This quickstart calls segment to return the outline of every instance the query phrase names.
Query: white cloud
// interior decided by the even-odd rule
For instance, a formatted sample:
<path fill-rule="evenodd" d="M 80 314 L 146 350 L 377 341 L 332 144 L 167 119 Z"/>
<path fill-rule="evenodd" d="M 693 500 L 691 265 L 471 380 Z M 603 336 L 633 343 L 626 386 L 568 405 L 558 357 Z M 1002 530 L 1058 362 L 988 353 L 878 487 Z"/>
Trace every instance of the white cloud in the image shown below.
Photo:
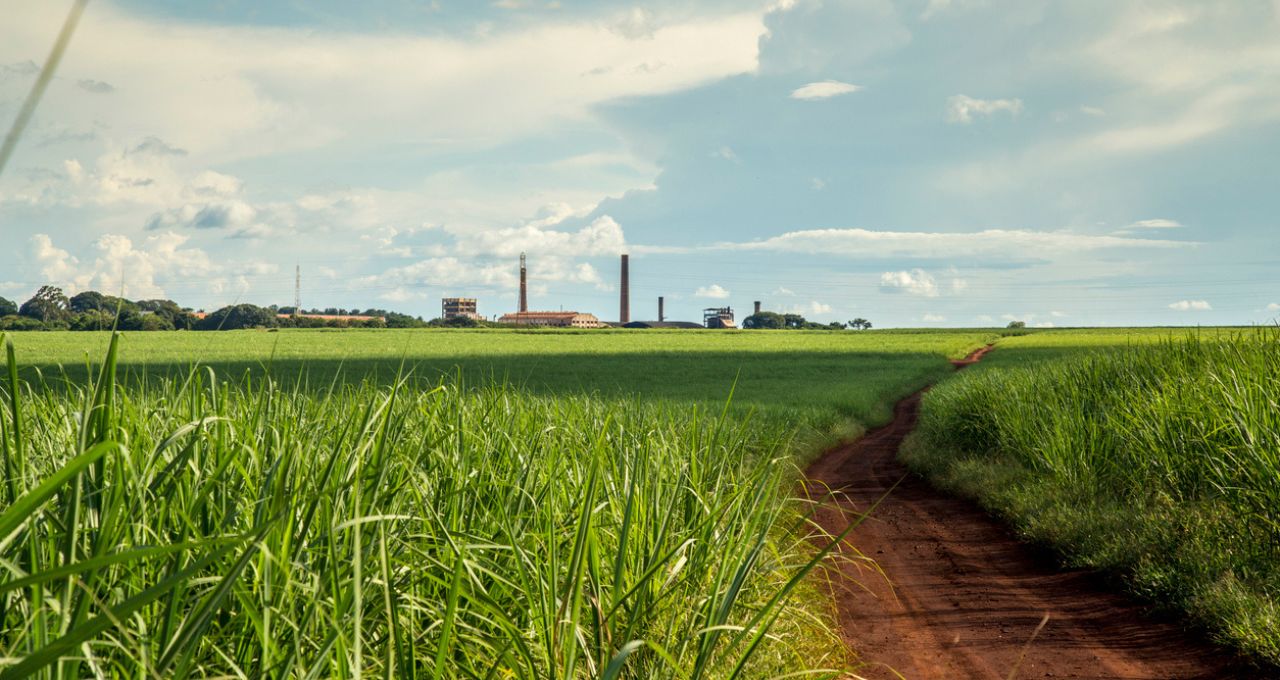
<path fill-rule="evenodd" d="M 1032 325 L 1035 328 L 1053 328 L 1057 326 L 1052 322 L 1045 322 L 1038 322 Z"/>
<path fill-rule="evenodd" d="M 1196 242 L 1133 238 L 1111 235 L 1093 235 L 1062 231 L 1003 230 L 997 229 L 974 232 L 924 232 L 878 231 L 862 229 L 819 229 L 789 232 L 764 240 L 741 243 L 722 243 L 714 245 L 710 249 L 733 250 L 757 250 L 812 254 L 821 254 L 863 258 L 914 257 L 956 258 L 961 257 L 1038 258 L 1058 260 L 1066 254 L 1111 249 L 1177 249 L 1197 246 Z"/>
<path fill-rule="evenodd" d="M 498 229 L 456 235 L 457 252 L 502 257 L 511 257 L 523 252 L 531 254 L 547 253 L 562 257 L 572 257 L 618 255 L 626 251 L 626 243 L 622 228 L 611 216 L 603 215 L 577 231 L 561 231 L 539 228 L 533 222 L 517 228 Z"/>
<path fill-rule="evenodd" d="M 1266 308 L 1267 311 L 1280 311 L 1280 303 L 1269 303 Z"/>
<path fill-rule="evenodd" d="M 100 120 L 105 130 L 144 130 L 176 149 L 216 162 L 319 147 L 347 139 L 364 146 L 378 141 L 420 145 L 425 150 L 463 146 L 486 147 L 537 131 L 556 121 L 589 120 L 592 106 L 612 99 L 674 92 L 758 69 L 759 39 L 766 34 L 765 8 L 689 13 L 662 24 L 628 15 L 626 30 L 600 22 L 556 18 L 470 39 L 396 32 L 343 32 L 155 20 L 108 3 L 94 7 L 92 30 L 80 32 L 42 106 L 46 116 L 56 111 L 59 124 L 87 130 Z M 0 58 L 45 53 L 50 23 L 56 26 L 64 10 L 50 3 L 6 3 Z M 74 83 L 89 78 L 113 85 L 111 96 L 91 95 Z M 96 98 L 93 106 L 83 105 L 88 95 Z"/>
<path fill-rule="evenodd" d="M 70 293 L 91 289 L 136 299 L 165 296 L 164 280 L 206 277 L 219 271 L 203 250 L 182 247 L 189 238 L 170 231 L 149 236 L 137 246 L 128 236 L 117 234 L 104 234 L 94 244 L 96 255 L 92 263 L 85 265 L 65 250 L 55 246 L 47 234 L 35 234 L 31 239 L 32 255 L 46 281 L 64 287 Z M 250 262 L 245 264 L 245 270 L 261 269 L 262 263 Z M 211 288 L 220 284 L 215 280 Z"/>
<path fill-rule="evenodd" d="M 785 287 L 779 287 L 770 293 L 770 294 L 774 296 L 779 296 L 792 297 L 796 295 L 795 292 Z"/>
<path fill-rule="evenodd" d="M 811 186 L 814 191 L 822 191 L 826 186 L 826 181 L 819 177 L 813 177 L 810 181 Z"/>
<path fill-rule="evenodd" d="M 1106 111 L 1102 108 L 1091 106 L 1081 106 L 1079 109 L 1081 113 L 1095 117 L 1102 117 L 1106 115 Z"/>
<path fill-rule="evenodd" d="M 1183 226 L 1180 222 L 1168 219 L 1159 218 L 1153 219 L 1140 220 L 1129 225 L 1128 228 L 1133 229 L 1160 229 L 1179 228 Z"/>
<path fill-rule="evenodd" d="M 932 276 L 920 269 L 915 269 L 910 271 L 886 272 L 881 275 L 880 282 L 880 291 L 886 293 L 904 293 L 928 297 L 937 297 L 939 293 L 937 285 Z"/>
<path fill-rule="evenodd" d="M 1202 300 L 1182 300 L 1171 304 L 1167 307 L 1176 311 L 1211 311 L 1212 308 L 1209 302 Z"/>
<path fill-rule="evenodd" d="M 1005 111 L 1016 117 L 1022 110 L 1023 106 L 1021 99 L 1004 99 L 986 100 L 973 98 L 962 94 L 949 97 L 947 104 L 947 121 L 953 123 L 968 124 L 973 122 L 975 116 L 986 116 Z"/>
<path fill-rule="evenodd" d="M 789 97 L 800 100 L 820 100 L 851 93 L 861 90 L 861 86 L 834 80 L 824 80 L 826 81 L 813 82 L 800 87 L 792 91 Z"/>
<path fill-rule="evenodd" d="M 937 323 L 946 321 L 946 317 L 941 315 L 930 313 L 925 313 L 922 317 L 922 321 L 930 323 Z"/>
<path fill-rule="evenodd" d="M 712 299 L 727 299 L 730 295 L 729 291 L 717 284 L 713 284 L 708 286 L 704 286 L 697 288 L 694 294 L 696 297 Z"/>

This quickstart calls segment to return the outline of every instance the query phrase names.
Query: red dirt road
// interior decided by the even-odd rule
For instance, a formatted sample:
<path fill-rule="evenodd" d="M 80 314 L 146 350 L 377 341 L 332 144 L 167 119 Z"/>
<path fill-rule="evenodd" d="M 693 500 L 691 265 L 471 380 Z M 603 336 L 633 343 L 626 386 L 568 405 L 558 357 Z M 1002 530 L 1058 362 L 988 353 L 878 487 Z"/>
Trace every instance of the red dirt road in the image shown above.
<path fill-rule="evenodd" d="M 869 679 L 1060 678 L 1175 680 L 1260 677 L 1243 669 L 1228 655 L 1182 631 L 1176 623 L 1152 617 L 1135 601 L 1107 590 L 1088 572 L 1058 570 L 1048 559 L 1022 543 L 972 503 L 936 491 L 896 460 L 897 448 L 914 427 L 921 395 L 917 393 L 896 405 L 893 421 L 852 443 L 831 450 L 808 468 L 812 494 L 820 496 L 823 483 L 838 494 L 818 512 L 818 522 L 836 535 L 883 498 L 878 508 L 848 536 L 840 565 L 829 570 L 844 639 L 866 665 L 859 675 Z M 856 545 L 873 563 L 857 559 Z M 1035 634 L 1047 612 L 1049 622 Z M 980 359 L 979 352 L 958 366 Z"/>

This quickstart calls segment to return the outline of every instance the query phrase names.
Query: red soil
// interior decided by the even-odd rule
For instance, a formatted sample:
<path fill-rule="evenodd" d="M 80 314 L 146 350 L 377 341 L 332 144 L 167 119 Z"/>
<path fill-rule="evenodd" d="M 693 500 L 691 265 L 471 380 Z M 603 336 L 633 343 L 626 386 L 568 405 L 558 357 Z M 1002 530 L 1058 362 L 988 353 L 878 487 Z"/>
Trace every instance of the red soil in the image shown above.
<path fill-rule="evenodd" d="M 1242 669 L 1233 658 L 1183 630 L 1176 621 L 1158 618 L 1129 598 L 1108 590 L 1093 573 L 1058 569 L 1047 556 L 1027 546 L 972 503 L 937 492 L 895 459 L 900 444 L 915 426 L 921 396 L 919 392 L 896 405 L 893 421 L 856 441 L 828 451 L 807 470 L 815 498 L 830 489 L 837 494 L 820 508 L 816 519 L 829 533 L 838 534 L 874 506 L 874 510 L 847 538 L 838 564 L 828 570 L 844 639 L 866 666 L 859 673 L 864 678 L 952 679 L 965 678 L 1075 678 L 1151 680 L 1244 678 L 1257 676 Z M 977 362 L 988 347 L 955 364 L 959 367 Z"/>

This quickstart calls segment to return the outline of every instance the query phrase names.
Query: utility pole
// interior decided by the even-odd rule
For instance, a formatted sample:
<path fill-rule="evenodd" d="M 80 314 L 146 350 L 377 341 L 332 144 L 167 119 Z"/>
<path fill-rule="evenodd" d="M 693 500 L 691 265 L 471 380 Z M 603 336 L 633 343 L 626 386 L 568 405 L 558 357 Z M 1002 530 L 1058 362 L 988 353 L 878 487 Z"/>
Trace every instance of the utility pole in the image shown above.
<path fill-rule="evenodd" d="M 295 317 L 299 316 L 301 311 L 300 292 L 301 285 L 300 272 L 300 265 L 295 263 L 295 292 L 293 316 Z"/>

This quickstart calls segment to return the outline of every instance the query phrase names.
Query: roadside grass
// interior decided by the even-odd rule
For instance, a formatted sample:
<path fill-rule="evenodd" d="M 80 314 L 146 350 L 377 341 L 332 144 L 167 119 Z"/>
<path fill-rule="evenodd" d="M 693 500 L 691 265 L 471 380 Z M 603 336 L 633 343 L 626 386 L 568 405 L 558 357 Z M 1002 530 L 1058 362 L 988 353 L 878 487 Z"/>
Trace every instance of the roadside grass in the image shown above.
<path fill-rule="evenodd" d="M 917 431 L 904 447 L 903 459 L 942 487 L 974 498 L 1015 525 L 1027 538 L 1055 547 L 1074 565 L 1097 568 L 1119 576 L 1138 594 L 1186 613 L 1222 641 L 1267 664 L 1280 662 L 1280 330 L 1265 329 L 1154 333 L 1106 332 L 1040 335 L 1008 339 L 985 361 L 928 392 Z"/>

